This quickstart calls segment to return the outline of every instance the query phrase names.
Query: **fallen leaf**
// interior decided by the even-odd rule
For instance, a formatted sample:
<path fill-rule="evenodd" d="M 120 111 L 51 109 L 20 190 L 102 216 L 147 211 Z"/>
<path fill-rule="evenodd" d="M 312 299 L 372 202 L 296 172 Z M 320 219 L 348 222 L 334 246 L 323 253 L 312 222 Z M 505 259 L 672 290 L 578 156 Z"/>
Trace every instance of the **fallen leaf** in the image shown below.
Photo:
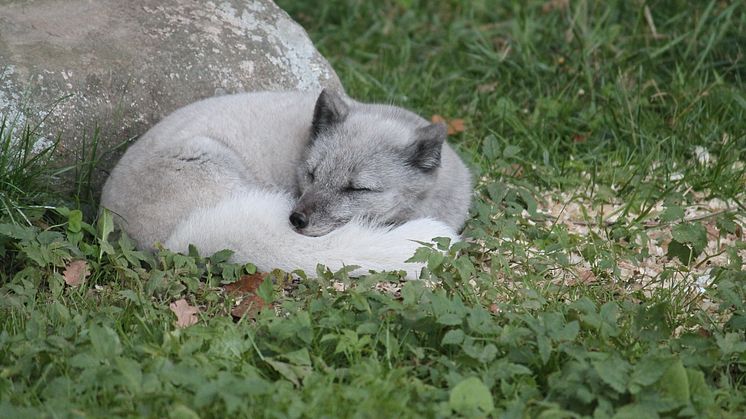
<path fill-rule="evenodd" d="M 570 277 L 566 279 L 566 285 L 573 286 L 595 283 L 597 281 L 596 277 L 591 270 L 583 267 L 576 268 L 575 275 L 568 276 Z"/>
<path fill-rule="evenodd" d="M 594 273 L 590 270 L 586 269 L 581 269 L 579 273 L 579 278 L 580 282 L 586 284 L 595 283 L 596 281 L 596 277 Z"/>
<path fill-rule="evenodd" d="M 705 224 L 704 224 L 708 237 L 709 238 L 713 240 L 717 239 L 720 235 L 720 233 L 718 229 L 713 225 L 715 223 L 707 223 Z"/>
<path fill-rule="evenodd" d="M 702 327 L 700 327 L 697 332 L 700 336 L 707 337 L 711 337 L 712 335 L 712 333 Z"/>
<path fill-rule="evenodd" d="M 542 5 L 542 10 L 545 14 L 554 10 L 563 10 L 568 8 L 569 4 L 569 0 L 549 0 Z"/>
<path fill-rule="evenodd" d="M 432 123 L 446 123 L 446 119 L 443 117 L 437 114 L 433 114 L 435 115 L 432 115 L 431 120 Z"/>
<path fill-rule="evenodd" d="M 235 295 L 236 294 L 240 295 L 245 294 L 254 293 L 263 282 L 266 274 L 259 273 L 255 273 L 250 275 L 243 275 L 235 282 L 223 286 L 224 290 L 229 294 Z"/>
<path fill-rule="evenodd" d="M 196 324 L 199 318 L 195 315 L 200 311 L 197 307 L 190 306 L 184 298 L 170 304 L 170 309 L 177 317 L 176 323 L 177 327 L 184 328 Z"/>
<path fill-rule="evenodd" d="M 76 286 L 81 285 L 90 274 L 86 260 L 74 260 L 69 263 L 63 272 L 63 276 L 66 284 L 70 286 Z"/>
<path fill-rule="evenodd" d="M 512 163 L 508 166 L 497 169 L 501 174 L 518 178 L 522 177 L 524 170 L 523 165 L 516 163 Z"/>
<path fill-rule="evenodd" d="M 465 127 L 464 120 L 462 119 L 454 119 L 449 122 L 449 132 L 452 128 L 454 134 L 456 133 L 465 131 Z M 451 132 L 448 133 L 451 134 Z"/>
<path fill-rule="evenodd" d="M 497 86 L 497 82 L 492 82 L 494 83 L 489 83 L 481 84 L 477 86 L 477 92 L 482 93 L 490 93 L 495 91 Z"/>
<path fill-rule="evenodd" d="M 244 275 L 235 282 L 224 286 L 225 291 L 230 295 L 236 298 L 238 303 L 231 311 L 231 315 L 238 318 L 245 316 L 253 318 L 261 311 L 267 308 L 271 308 L 273 304 L 268 304 L 260 297 L 255 293 L 265 280 L 266 274 L 258 273 L 250 275 Z"/>
<path fill-rule="evenodd" d="M 245 316 L 251 318 L 255 318 L 258 313 L 267 308 L 271 308 L 273 305 L 265 303 L 259 296 L 252 294 L 244 297 L 237 306 L 234 307 L 231 311 L 231 316 L 238 318 Z"/>
<path fill-rule="evenodd" d="M 457 119 L 447 120 L 440 115 L 435 114 L 431 118 L 431 122 L 436 123 L 444 123 L 447 125 L 448 135 L 453 135 L 465 131 L 465 124 L 463 119 Z"/>
<path fill-rule="evenodd" d="M 573 142 L 576 143 L 582 143 L 586 141 L 587 137 L 586 135 L 580 134 L 575 134 L 573 137 Z"/>

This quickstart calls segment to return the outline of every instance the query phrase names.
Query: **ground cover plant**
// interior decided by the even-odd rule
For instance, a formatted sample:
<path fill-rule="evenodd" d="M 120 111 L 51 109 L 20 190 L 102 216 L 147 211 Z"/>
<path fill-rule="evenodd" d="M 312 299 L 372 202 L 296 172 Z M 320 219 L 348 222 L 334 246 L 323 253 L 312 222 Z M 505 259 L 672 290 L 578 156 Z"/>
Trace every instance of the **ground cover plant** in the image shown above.
<path fill-rule="evenodd" d="M 256 276 L 252 265 L 228 264 L 225 251 L 215 255 L 144 254 L 114 231 L 110 215 L 82 215 L 79 196 L 56 195 L 48 188 L 57 172 L 47 164 L 48 150 L 21 153 L 13 137 L 32 143 L 34 133 L 3 119 L 0 139 L 0 417 L 154 416 L 347 417 L 743 417 L 746 413 L 746 279 L 744 264 L 746 124 L 746 6 L 736 1 L 380 1 L 332 0 L 313 5 L 285 0 L 278 3 L 305 26 L 323 54 L 329 58 L 353 98 L 394 103 L 449 122 L 452 142 L 471 163 L 476 178 L 473 211 L 461 243 L 421 249 L 413 258 L 429 264 L 423 281 L 401 282 L 395 273 L 349 279 L 345 272 L 319 272 L 318 280 L 279 272 Z"/>

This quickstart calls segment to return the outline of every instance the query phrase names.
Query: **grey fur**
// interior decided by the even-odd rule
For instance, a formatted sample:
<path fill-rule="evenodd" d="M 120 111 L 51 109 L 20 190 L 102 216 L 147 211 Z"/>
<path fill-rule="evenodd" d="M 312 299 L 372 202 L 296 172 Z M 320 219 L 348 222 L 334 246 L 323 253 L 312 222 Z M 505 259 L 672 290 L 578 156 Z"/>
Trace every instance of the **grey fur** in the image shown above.
<path fill-rule="evenodd" d="M 296 230 L 307 236 L 322 236 L 356 218 L 366 219 L 377 224 L 397 225 L 418 218 L 430 218 L 441 221 L 457 231 L 461 229 L 467 216 L 471 192 L 470 174 L 456 153 L 445 142 L 445 129 L 399 107 L 360 103 L 331 91 L 316 93 L 290 92 L 261 92 L 211 98 L 178 110 L 156 125 L 129 149 L 112 172 L 103 190 L 102 205 L 118 215 L 118 222 L 142 248 L 151 248 L 157 242 L 165 242 L 181 222 L 196 210 L 210 207 L 232 195 L 256 189 L 274 190 L 291 194 L 296 200 L 292 212 L 301 213 L 307 218 L 307 225 Z M 277 214 L 286 219 L 291 214 Z"/>

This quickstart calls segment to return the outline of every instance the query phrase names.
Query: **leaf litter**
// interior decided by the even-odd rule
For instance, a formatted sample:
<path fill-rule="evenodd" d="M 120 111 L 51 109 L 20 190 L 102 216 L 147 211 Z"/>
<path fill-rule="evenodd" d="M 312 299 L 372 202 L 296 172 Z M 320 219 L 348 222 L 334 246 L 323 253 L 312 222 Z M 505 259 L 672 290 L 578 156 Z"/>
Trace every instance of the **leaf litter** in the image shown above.
<path fill-rule="evenodd" d="M 272 304 L 267 302 L 258 295 L 258 291 L 267 278 L 267 273 L 256 273 L 254 274 L 241 276 L 238 281 L 224 286 L 225 293 L 237 299 L 231 311 L 232 316 L 238 318 L 245 316 L 251 318 L 255 318 L 258 313 L 265 309 L 269 309 L 274 308 Z"/>
<path fill-rule="evenodd" d="M 533 217 L 524 210 L 522 216 L 529 225 L 537 225 L 549 229 L 563 228 L 583 244 L 588 244 L 588 238 L 593 236 L 612 241 L 611 233 L 616 226 L 637 226 L 630 243 L 623 239 L 616 239 L 620 244 L 634 250 L 627 256 L 617 255 L 615 272 L 610 272 L 610 276 L 619 284 L 642 290 L 651 295 L 654 288 L 666 287 L 681 282 L 700 292 L 710 285 L 711 272 L 714 267 L 722 267 L 746 259 L 746 248 L 737 245 L 743 242 L 743 227 L 746 223 L 746 217 L 739 213 L 736 202 L 707 197 L 704 193 L 691 193 L 694 202 L 684 207 L 680 219 L 670 221 L 664 220 L 667 208 L 664 202 L 656 202 L 643 221 L 636 221 L 637 214 L 624 214 L 628 204 L 619 198 L 606 198 L 602 204 L 584 191 L 547 191 L 538 200 L 537 217 Z M 571 268 L 553 270 L 553 281 L 567 284 L 588 283 L 596 282 L 599 269 L 581 254 L 581 245 L 567 251 Z M 687 263 L 672 255 L 668 248 L 673 244 L 682 245 L 680 241 L 676 241 L 677 232 L 685 247 L 692 252 L 693 259 Z M 537 248 L 528 240 L 504 239 L 525 247 L 530 255 L 546 255 L 547 251 Z M 719 221 L 720 216 L 729 215 L 733 222 L 729 232 Z M 517 262 L 513 274 L 520 275 L 522 269 Z M 671 277 L 662 281 L 664 271 Z M 732 253 L 727 249 L 738 249 Z"/>
<path fill-rule="evenodd" d="M 65 283 L 70 286 L 78 286 L 84 283 L 86 278 L 90 276 L 90 272 L 88 264 L 85 260 L 72 260 L 67 266 L 63 272 L 63 275 Z"/>
<path fill-rule="evenodd" d="M 447 127 L 447 131 L 448 135 L 454 135 L 458 133 L 464 132 L 466 129 L 464 120 L 459 118 L 451 119 L 447 119 L 440 115 L 435 114 L 431 118 L 431 122 L 436 123 L 444 123 Z"/>
<path fill-rule="evenodd" d="M 176 327 L 183 328 L 191 326 L 197 323 L 198 321 L 197 313 L 199 313 L 199 308 L 190 305 L 186 300 L 182 298 L 170 304 L 169 308 L 177 316 Z"/>

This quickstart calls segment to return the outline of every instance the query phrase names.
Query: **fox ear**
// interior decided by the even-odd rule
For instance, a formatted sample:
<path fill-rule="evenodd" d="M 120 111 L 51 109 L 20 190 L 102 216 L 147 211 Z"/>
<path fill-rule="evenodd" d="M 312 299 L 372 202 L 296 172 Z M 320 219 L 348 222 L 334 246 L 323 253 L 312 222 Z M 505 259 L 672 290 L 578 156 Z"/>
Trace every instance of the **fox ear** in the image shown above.
<path fill-rule="evenodd" d="M 434 123 L 415 130 L 415 141 L 406 148 L 407 158 L 407 163 L 424 171 L 428 172 L 433 170 L 440 166 L 442 147 L 447 135 L 447 129 L 444 123 Z"/>
<path fill-rule="evenodd" d="M 349 107 L 338 93 L 326 87 L 320 94 L 317 100 L 314 111 L 312 125 L 312 138 L 314 138 L 323 130 L 331 126 L 344 120 L 349 112 Z"/>

